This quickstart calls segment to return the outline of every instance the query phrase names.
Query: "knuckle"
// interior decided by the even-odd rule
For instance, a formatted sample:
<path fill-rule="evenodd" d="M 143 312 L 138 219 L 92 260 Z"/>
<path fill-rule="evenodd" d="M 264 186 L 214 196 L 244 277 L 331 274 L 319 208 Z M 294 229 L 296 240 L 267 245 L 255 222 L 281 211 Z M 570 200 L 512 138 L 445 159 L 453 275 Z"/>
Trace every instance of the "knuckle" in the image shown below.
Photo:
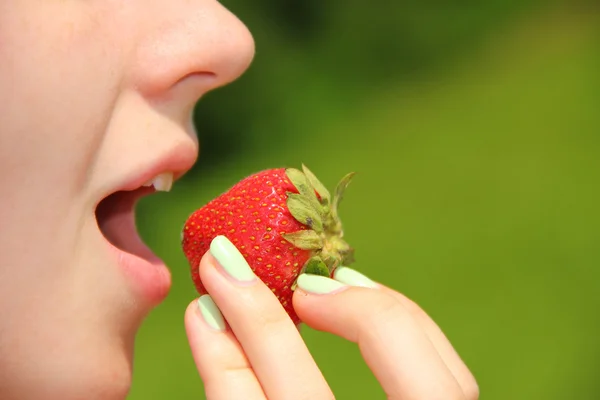
<path fill-rule="evenodd" d="M 239 357 L 230 357 L 230 359 L 224 362 L 224 370 L 227 375 L 236 375 L 240 374 L 253 373 L 252 367 L 246 360 Z"/>
<path fill-rule="evenodd" d="M 287 316 L 283 310 L 274 310 L 270 307 L 262 310 L 261 309 L 259 313 L 256 317 L 256 322 L 262 329 L 270 331 L 278 331 L 278 329 L 283 327 L 291 321 Z"/>
<path fill-rule="evenodd" d="M 245 309 L 253 314 L 251 320 L 253 325 L 260 328 L 262 330 L 273 331 L 277 331 L 277 329 L 284 326 L 291 321 L 285 311 L 275 298 L 273 299 L 260 293 L 251 295 L 245 296 L 244 301 L 245 305 Z"/>
<path fill-rule="evenodd" d="M 468 400 L 475 400 L 479 399 L 480 393 L 479 386 L 475 378 L 471 372 L 467 370 L 467 371 L 459 375 L 460 379 L 458 380 L 465 397 Z"/>
<path fill-rule="evenodd" d="M 407 310 L 402 304 L 392 297 L 387 295 L 379 297 L 375 306 L 372 310 L 370 314 L 371 322 L 384 321 L 388 321 L 392 318 L 406 318 L 410 316 Z"/>
<path fill-rule="evenodd" d="M 371 341 L 377 338 L 382 332 L 386 332 L 390 329 L 409 329 L 415 319 L 399 300 L 390 295 L 379 293 L 376 298 L 363 302 L 363 307 L 362 312 L 355 316 L 357 342 Z"/>
<path fill-rule="evenodd" d="M 397 293 L 397 296 L 402 305 L 413 315 L 419 318 L 427 318 L 428 316 L 426 312 L 414 301 L 405 295 L 401 293 Z"/>
<path fill-rule="evenodd" d="M 403 304 L 408 310 L 410 312 L 416 315 L 418 315 L 424 317 L 427 315 L 423 309 L 415 302 L 407 297 L 403 296 L 405 300 Z"/>
<path fill-rule="evenodd" d="M 476 381 L 474 379 L 472 383 L 472 384 L 465 388 L 464 389 L 465 396 L 467 400 L 478 400 L 480 395 L 480 392 L 479 387 Z"/>
<path fill-rule="evenodd" d="M 199 353 L 204 359 L 209 360 L 218 360 L 227 363 L 230 357 L 230 355 L 222 345 L 220 341 L 215 342 L 208 346 L 203 346 L 199 349 Z"/>
<path fill-rule="evenodd" d="M 220 373 L 230 374 L 234 374 L 247 371 L 252 370 L 251 365 L 241 349 L 239 347 L 234 349 L 226 345 L 219 345 L 219 343 L 213 343 L 213 344 L 204 348 L 202 356 L 214 367 L 214 369 Z"/>

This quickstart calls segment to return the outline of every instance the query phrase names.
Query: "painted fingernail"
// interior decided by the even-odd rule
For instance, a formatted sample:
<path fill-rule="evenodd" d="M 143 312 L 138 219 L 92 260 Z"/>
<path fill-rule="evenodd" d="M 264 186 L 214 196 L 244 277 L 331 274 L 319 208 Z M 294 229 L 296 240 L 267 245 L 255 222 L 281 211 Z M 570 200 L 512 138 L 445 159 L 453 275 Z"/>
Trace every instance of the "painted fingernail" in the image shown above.
<path fill-rule="evenodd" d="M 334 275 L 334 279 L 340 282 L 344 283 L 348 285 L 355 286 L 370 288 L 377 288 L 378 286 L 376 283 L 361 273 L 353 269 L 346 267 L 341 267 L 335 268 Z"/>
<path fill-rule="evenodd" d="M 229 275 L 236 280 L 242 282 L 249 282 L 255 280 L 256 276 L 242 255 L 231 241 L 224 236 L 217 236 L 212 240 L 210 247 L 210 252 Z"/>
<path fill-rule="evenodd" d="M 301 274 L 297 280 L 297 286 L 301 289 L 307 292 L 318 294 L 326 294 L 334 292 L 347 286 L 347 285 L 329 278 L 323 276 L 308 274 Z"/>
<path fill-rule="evenodd" d="M 224 319 L 222 314 L 210 296 L 211 295 L 203 295 L 197 300 L 198 306 L 200 310 L 202 316 L 208 325 L 213 329 L 220 331 L 224 331 L 226 327 Z"/>

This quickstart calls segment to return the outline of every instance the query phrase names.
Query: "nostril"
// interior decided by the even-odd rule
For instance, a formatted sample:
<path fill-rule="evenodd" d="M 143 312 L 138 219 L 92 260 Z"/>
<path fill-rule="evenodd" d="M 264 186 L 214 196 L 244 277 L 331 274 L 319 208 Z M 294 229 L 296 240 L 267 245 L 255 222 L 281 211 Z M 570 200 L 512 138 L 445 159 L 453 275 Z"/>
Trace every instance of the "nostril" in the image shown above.
<path fill-rule="evenodd" d="M 186 104 L 192 106 L 206 93 L 219 86 L 219 78 L 215 73 L 209 72 L 193 72 L 187 74 L 179 79 L 168 91 L 168 98 L 178 100 L 173 102 L 178 105 Z"/>
<path fill-rule="evenodd" d="M 201 85 L 205 86 L 208 83 L 213 83 L 213 81 L 217 79 L 217 75 L 212 72 L 191 72 L 182 77 L 177 81 L 176 86 L 183 82 L 187 83 L 188 81 L 190 85 Z"/>

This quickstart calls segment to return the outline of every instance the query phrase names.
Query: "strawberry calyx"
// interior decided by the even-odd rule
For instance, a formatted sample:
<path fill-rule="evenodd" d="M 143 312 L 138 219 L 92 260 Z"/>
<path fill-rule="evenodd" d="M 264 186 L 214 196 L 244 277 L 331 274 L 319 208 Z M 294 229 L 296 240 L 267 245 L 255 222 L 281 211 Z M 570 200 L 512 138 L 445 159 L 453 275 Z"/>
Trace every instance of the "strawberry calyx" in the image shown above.
<path fill-rule="evenodd" d="M 349 173 L 340 180 L 332 197 L 328 190 L 306 166 L 302 164 L 302 171 L 294 168 L 286 168 L 286 175 L 299 193 L 287 192 L 287 207 L 294 218 L 309 229 L 288 233 L 282 233 L 283 238 L 299 249 L 311 251 L 311 256 L 302 268 L 302 272 L 330 277 L 335 269 L 341 265 L 347 266 L 354 261 L 354 250 L 343 238 L 342 224 L 339 218 L 338 209 L 344 194 L 355 173 Z"/>

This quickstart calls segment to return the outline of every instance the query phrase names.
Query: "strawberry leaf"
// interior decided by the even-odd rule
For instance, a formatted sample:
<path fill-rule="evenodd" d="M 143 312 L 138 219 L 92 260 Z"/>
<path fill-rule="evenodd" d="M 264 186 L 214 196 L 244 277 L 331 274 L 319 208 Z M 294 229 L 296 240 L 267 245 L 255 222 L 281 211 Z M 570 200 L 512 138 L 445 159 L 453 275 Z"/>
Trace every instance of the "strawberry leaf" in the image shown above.
<path fill-rule="evenodd" d="M 286 174 L 292 183 L 296 188 L 301 195 L 304 196 L 313 207 L 316 210 L 320 213 L 322 212 L 322 207 L 315 193 L 315 189 L 312 187 L 304 173 L 297 169 L 293 168 L 286 169 Z"/>
<path fill-rule="evenodd" d="M 330 273 L 327 267 L 320 257 L 316 256 L 308 260 L 304 268 L 304 273 L 316 275 L 322 275 L 320 276 L 330 277 Z"/>
<path fill-rule="evenodd" d="M 322 201 L 325 205 L 329 204 L 331 200 L 331 196 L 329 191 L 311 171 L 303 164 L 302 166 L 304 174 L 308 180 L 310 184 L 319 195 L 321 197 Z"/>
<path fill-rule="evenodd" d="M 323 222 L 320 214 L 304 195 L 288 192 L 287 205 L 290 212 L 295 219 L 303 224 L 308 226 L 318 233 L 323 233 Z"/>
<path fill-rule="evenodd" d="M 335 194 L 333 199 L 332 212 L 336 220 L 338 216 L 338 209 L 344 194 L 353 177 L 356 173 L 352 172 L 343 177 L 336 187 Z"/>
<path fill-rule="evenodd" d="M 322 238 L 313 230 L 304 230 L 291 233 L 282 233 L 283 238 L 295 246 L 303 250 L 317 250 L 322 248 L 324 243 Z"/>

